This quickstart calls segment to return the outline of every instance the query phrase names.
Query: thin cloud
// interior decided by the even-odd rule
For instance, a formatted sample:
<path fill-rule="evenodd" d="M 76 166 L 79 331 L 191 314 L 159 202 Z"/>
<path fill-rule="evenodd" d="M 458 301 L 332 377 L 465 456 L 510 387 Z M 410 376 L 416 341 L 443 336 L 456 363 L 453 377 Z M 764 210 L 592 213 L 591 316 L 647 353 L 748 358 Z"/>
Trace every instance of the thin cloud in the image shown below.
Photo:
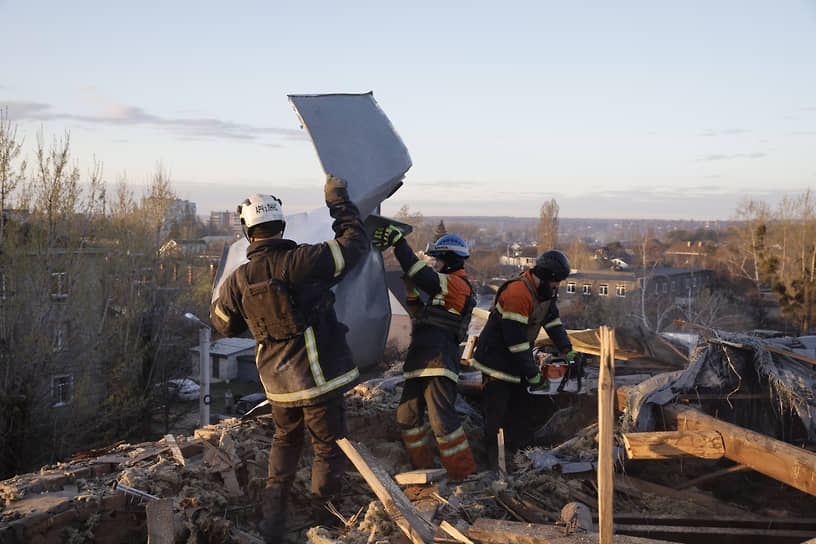
<path fill-rule="evenodd" d="M 180 138 L 193 139 L 255 140 L 263 136 L 271 135 L 293 140 L 309 140 L 304 130 L 274 127 L 260 127 L 212 118 L 167 118 L 152 114 L 139 107 L 114 104 L 108 104 L 100 115 L 81 115 L 57 112 L 48 104 L 33 102 L 7 102 L 10 118 L 25 121 L 45 121 L 64 120 L 103 126 L 143 126 L 159 128 L 167 131 Z"/>
<path fill-rule="evenodd" d="M 699 158 L 700 161 L 718 161 L 723 160 L 746 159 L 758 159 L 766 157 L 768 153 L 760 152 L 754 152 L 750 153 L 741 153 L 726 155 L 728 154 L 710 154 Z"/>
<path fill-rule="evenodd" d="M 730 136 L 744 134 L 748 133 L 749 131 L 745 129 L 739 128 L 732 128 L 728 129 L 719 129 L 717 130 L 711 129 L 703 131 L 700 135 L 709 137 L 710 136 Z"/>

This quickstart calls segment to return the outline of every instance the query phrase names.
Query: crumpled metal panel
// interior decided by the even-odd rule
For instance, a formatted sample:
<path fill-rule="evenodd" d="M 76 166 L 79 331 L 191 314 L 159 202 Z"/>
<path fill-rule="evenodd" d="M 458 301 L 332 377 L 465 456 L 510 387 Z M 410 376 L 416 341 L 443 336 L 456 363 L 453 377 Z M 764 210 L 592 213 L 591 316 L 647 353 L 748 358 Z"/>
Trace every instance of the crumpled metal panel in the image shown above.
<path fill-rule="evenodd" d="M 363 218 L 374 212 L 381 202 L 391 195 L 401 184 L 404 175 L 412 165 L 408 151 L 387 117 L 370 92 L 361 94 L 289 95 L 289 99 L 314 144 L 324 172 L 348 180 L 351 199 L 358 205 Z"/>
<path fill-rule="evenodd" d="M 381 202 L 399 188 L 411 162 L 407 149 L 370 93 L 365 94 L 291 95 L 289 99 L 313 141 L 324 171 L 348 181 L 350 196 L 358 207 L 364 220 L 378 209 Z M 389 298 L 381 253 L 371 250 L 364 260 L 334 288 L 336 298 L 335 309 L 339 318 L 349 329 L 347 339 L 359 368 L 369 368 L 382 358 L 391 317 Z M 328 208 L 321 207 L 312 211 L 288 216 L 285 237 L 300 243 L 317 243 L 334 238 Z M 247 241 L 242 239 L 233 243 L 225 253 L 214 282 L 213 301 L 218 297 L 218 291 L 225 278 L 246 260 Z M 372 216 L 372 220 L 366 222 L 368 229 L 382 222 L 382 218 Z"/>

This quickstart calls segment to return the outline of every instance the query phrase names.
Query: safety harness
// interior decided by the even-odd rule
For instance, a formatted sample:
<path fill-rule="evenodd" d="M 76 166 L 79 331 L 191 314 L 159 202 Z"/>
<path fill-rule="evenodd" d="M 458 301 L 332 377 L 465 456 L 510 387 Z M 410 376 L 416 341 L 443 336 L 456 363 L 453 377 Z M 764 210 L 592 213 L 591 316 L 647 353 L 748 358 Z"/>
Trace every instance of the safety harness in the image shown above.
<path fill-rule="evenodd" d="M 262 261 L 267 263 L 267 274 L 271 279 L 249 284 L 249 269 L 252 264 L 244 268 L 247 277 L 246 286 L 242 293 L 243 307 L 246 313 L 245 320 L 247 325 L 256 341 L 266 340 L 284 341 L 302 334 L 317 317 L 330 308 L 334 301 L 334 294 L 329 290 L 306 307 L 298 302 L 293 292 L 292 285 L 288 280 L 288 266 L 291 252 L 274 253 Z"/>

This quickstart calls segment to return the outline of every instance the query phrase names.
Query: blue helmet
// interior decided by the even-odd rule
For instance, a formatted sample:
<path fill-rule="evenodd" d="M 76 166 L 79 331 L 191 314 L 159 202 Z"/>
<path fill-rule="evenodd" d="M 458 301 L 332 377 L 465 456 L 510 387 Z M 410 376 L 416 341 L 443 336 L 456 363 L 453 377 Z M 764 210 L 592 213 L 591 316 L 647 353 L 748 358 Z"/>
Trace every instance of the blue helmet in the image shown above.
<path fill-rule="evenodd" d="M 441 237 L 434 243 L 429 243 L 425 250 L 425 254 L 434 257 L 442 256 L 445 253 L 450 252 L 460 257 L 466 258 L 469 257 L 469 250 L 467 245 L 463 239 L 456 235 L 447 234 Z"/>

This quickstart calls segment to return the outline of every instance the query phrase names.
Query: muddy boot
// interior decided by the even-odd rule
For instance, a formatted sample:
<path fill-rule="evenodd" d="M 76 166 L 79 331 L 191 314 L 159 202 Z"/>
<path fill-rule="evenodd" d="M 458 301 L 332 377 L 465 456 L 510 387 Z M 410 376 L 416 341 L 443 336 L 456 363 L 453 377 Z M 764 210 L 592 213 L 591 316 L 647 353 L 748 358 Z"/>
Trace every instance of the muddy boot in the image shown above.
<path fill-rule="evenodd" d="M 288 494 L 288 487 L 283 484 L 275 483 L 269 483 L 265 489 L 261 492 L 263 520 L 260 525 L 261 534 L 264 540 L 268 544 L 280 544 L 284 542 L 286 515 L 286 505 Z"/>

